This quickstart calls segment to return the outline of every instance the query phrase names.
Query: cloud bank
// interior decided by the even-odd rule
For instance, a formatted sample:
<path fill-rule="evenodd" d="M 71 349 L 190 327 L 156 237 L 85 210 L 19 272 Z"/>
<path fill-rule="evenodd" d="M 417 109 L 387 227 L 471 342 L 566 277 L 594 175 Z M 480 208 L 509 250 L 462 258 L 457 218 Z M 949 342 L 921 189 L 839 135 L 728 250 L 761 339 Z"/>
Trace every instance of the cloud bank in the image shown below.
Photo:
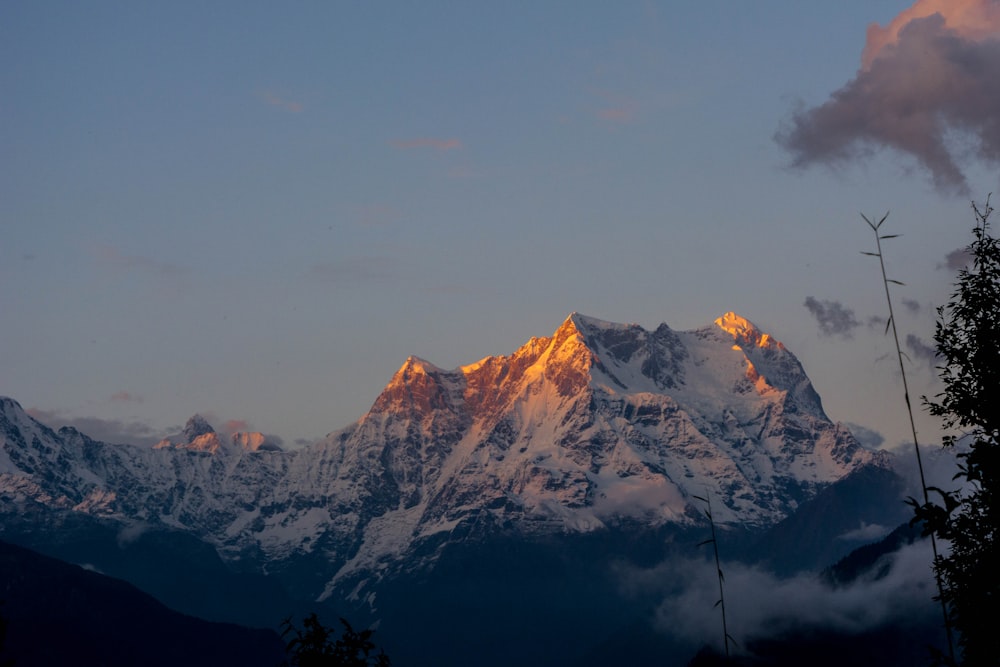
<path fill-rule="evenodd" d="M 792 155 L 792 167 L 802 168 L 816 164 L 835 166 L 866 156 L 881 148 L 890 148 L 914 157 L 929 173 L 934 186 L 942 193 L 968 195 L 969 187 L 959 162 L 973 155 L 992 167 L 1000 166 L 1000 65 L 1000 0 L 919 0 L 886 26 L 870 25 L 859 73 L 821 105 L 796 111 L 774 137 Z"/>
<path fill-rule="evenodd" d="M 113 419 L 104 419 L 97 417 L 75 417 L 58 410 L 45 410 L 33 407 L 25 410 L 30 416 L 52 428 L 58 429 L 64 426 L 69 426 L 95 440 L 112 443 L 122 443 L 151 446 L 166 436 L 165 432 L 138 421 L 125 421 Z"/>
<path fill-rule="evenodd" d="M 782 579 L 761 569 L 736 563 L 724 564 L 726 611 L 731 635 L 742 645 L 748 640 L 779 636 L 784 632 L 812 627 L 852 634 L 873 630 L 884 624 L 920 617 L 934 618 L 940 612 L 932 599 L 936 591 L 932 573 L 930 545 L 924 540 L 905 547 L 887 557 L 889 567 L 881 572 L 884 576 L 869 576 L 849 585 L 833 588 L 810 573 Z M 719 596 L 718 583 L 713 565 L 706 561 L 685 560 L 663 563 L 652 569 L 619 572 L 625 591 L 659 591 L 663 597 L 655 612 L 655 623 L 666 633 L 700 645 L 719 634 L 719 609 L 713 606 Z"/>

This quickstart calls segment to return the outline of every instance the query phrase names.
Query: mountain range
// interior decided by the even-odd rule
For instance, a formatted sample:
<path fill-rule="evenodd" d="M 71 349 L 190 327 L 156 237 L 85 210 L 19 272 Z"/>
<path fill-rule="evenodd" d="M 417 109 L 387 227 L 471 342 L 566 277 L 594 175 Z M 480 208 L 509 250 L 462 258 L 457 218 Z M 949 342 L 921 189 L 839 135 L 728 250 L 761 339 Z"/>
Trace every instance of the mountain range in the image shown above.
<path fill-rule="evenodd" d="M 531 619 L 547 631 L 523 640 L 535 647 L 533 664 L 580 664 L 596 640 L 607 641 L 619 628 L 649 625 L 648 603 L 624 600 L 614 578 L 615 564 L 649 565 L 690 548 L 704 537 L 706 501 L 733 551 L 787 572 L 827 566 L 860 543 L 842 536 L 863 525 L 895 525 L 905 514 L 898 500 L 900 488 L 887 454 L 863 448 L 845 426 L 831 422 L 799 361 L 781 342 L 733 312 L 690 332 L 612 323 L 574 313 L 549 337 L 531 339 L 509 356 L 493 356 L 450 371 L 410 356 L 358 422 L 306 448 L 285 451 L 260 434 L 241 433 L 222 439 L 202 417 L 193 416 L 182 433 L 151 448 L 95 441 L 70 427 L 53 430 L 33 419 L 13 399 L 0 397 L 0 537 L 69 560 L 123 574 L 121 553 L 151 540 L 166 545 L 146 562 L 154 572 L 130 575 L 183 609 L 208 618 L 275 627 L 279 618 L 311 604 L 351 610 L 394 634 L 404 654 L 419 661 L 431 651 L 439 664 L 461 663 L 476 648 L 496 643 L 497 665 L 511 652 L 510 634 Z M 212 579 L 221 596 L 245 602 L 191 603 L 202 579 Z M 192 577 L 190 587 L 166 584 L 215 562 L 216 577 Z M 576 644 L 571 656 L 560 652 L 570 637 Z M 667 650 L 653 639 L 651 651 Z"/>

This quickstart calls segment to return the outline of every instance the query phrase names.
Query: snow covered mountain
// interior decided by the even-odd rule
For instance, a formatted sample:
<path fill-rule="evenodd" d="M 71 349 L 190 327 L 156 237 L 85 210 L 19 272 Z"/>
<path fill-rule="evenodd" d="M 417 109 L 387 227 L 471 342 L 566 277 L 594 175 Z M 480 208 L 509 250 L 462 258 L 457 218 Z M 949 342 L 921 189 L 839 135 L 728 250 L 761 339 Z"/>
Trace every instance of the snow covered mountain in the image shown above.
<path fill-rule="evenodd" d="M 182 435 L 151 448 L 97 442 L 69 427 L 54 431 L 29 417 L 14 400 L 0 397 L 0 515 L 7 525 L 29 521 L 44 527 L 46 517 L 69 512 L 127 526 L 162 526 L 190 532 L 214 545 L 224 558 L 278 571 L 308 559 L 323 585 L 310 595 L 361 594 L 362 585 L 389 571 L 433 563 L 435 551 L 426 547 L 492 527 L 527 535 L 585 534 L 626 524 L 686 526 L 701 520 L 701 506 L 692 496 L 711 494 L 716 521 L 750 527 L 772 526 L 832 482 L 863 466 L 886 464 L 881 455 L 863 449 L 846 428 L 831 422 L 797 359 L 778 341 L 731 312 L 707 327 L 676 332 L 663 323 L 654 332 L 572 313 L 551 337 L 533 338 L 510 356 L 489 357 L 451 371 L 409 357 L 360 421 L 307 449 L 286 452 L 267 444 L 260 434 L 237 434 L 226 443 L 201 417 L 192 418 Z"/>

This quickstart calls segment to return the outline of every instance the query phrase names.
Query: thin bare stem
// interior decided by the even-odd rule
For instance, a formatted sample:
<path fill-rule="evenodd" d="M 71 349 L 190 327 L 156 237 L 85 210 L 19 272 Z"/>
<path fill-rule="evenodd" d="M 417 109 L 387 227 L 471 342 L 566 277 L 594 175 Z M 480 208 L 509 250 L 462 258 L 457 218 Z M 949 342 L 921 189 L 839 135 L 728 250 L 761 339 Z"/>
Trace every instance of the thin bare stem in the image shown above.
<path fill-rule="evenodd" d="M 900 281 L 888 279 L 881 244 L 882 240 L 894 238 L 899 235 L 881 235 L 878 230 L 888 217 L 888 212 L 875 224 L 862 213 L 862 217 L 874 233 L 877 253 L 866 252 L 862 254 L 878 256 L 889 313 L 888 328 L 892 330 L 904 391 L 904 397 L 914 445 L 924 503 L 929 504 L 928 486 L 927 486 L 908 387 L 903 353 L 900 345 L 889 285 L 893 283 L 902 285 Z M 940 576 L 935 567 L 935 577 L 939 595 L 951 664 L 956 664 L 951 625 L 943 593 L 943 584 Z M 930 534 L 934 563 L 938 562 L 939 557 L 935 535 Z"/>
<path fill-rule="evenodd" d="M 722 626 L 725 652 L 727 659 L 730 655 L 730 636 L 728 631 L 724 595 L 724 577 L 721 567 L 714 518 L 711 510 L 710 495 L 707 491 L 704 498 L 697 496 L 694 497 L 705 502 L 707 506 L 706 515 L 709 520 L 711 529 L 711 539 L 701 543 L 699 546 L 708 543 L 713 544 L 713 549 L 719 588 L 719 599 L 716 605 L 721 607 Z"/>

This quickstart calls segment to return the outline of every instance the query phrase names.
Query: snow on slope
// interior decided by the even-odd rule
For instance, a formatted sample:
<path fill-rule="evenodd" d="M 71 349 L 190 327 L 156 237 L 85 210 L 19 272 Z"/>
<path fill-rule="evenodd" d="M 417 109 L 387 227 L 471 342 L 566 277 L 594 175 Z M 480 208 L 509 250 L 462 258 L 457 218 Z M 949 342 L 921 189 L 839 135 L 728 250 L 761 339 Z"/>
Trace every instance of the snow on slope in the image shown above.
<path fill-rule="evenodd" d="M 271 450 L 249 435 L 224 444 L 207 424 L 191 422 L 183 437 L 151 449 L 95 442 L 70 428 L 54 432 L 28 417 L 8 398 L 0 402 L 0 512 L 16 512 L 19 502 L 185 528 L 216 544 L 223 556 L 282 561 L 315 551 L 332 565 L 328 589 L 398 565 L 421 540 L 450 535 L 459 525 L 505 525 L 526 533 L 592 531 L 624 520 L 653 525 L 697 520 L 692 495 L 713 494 L 718 521 L 762 526 L 776 522 L 826 484 L 879 457 L 861 448 L 847 430 L 830 422 L 801 365 L 781 343 L 730 312 L 708 327 L 677 333 L 664 324 L 653 331 L 572 313 L 550 338 L 533 338 L 510 356 L 492 356 L 448 372 L 416 357 L 408 358 L 366 415 L 352 426 L 307 449 L 289 452 Z"/>

